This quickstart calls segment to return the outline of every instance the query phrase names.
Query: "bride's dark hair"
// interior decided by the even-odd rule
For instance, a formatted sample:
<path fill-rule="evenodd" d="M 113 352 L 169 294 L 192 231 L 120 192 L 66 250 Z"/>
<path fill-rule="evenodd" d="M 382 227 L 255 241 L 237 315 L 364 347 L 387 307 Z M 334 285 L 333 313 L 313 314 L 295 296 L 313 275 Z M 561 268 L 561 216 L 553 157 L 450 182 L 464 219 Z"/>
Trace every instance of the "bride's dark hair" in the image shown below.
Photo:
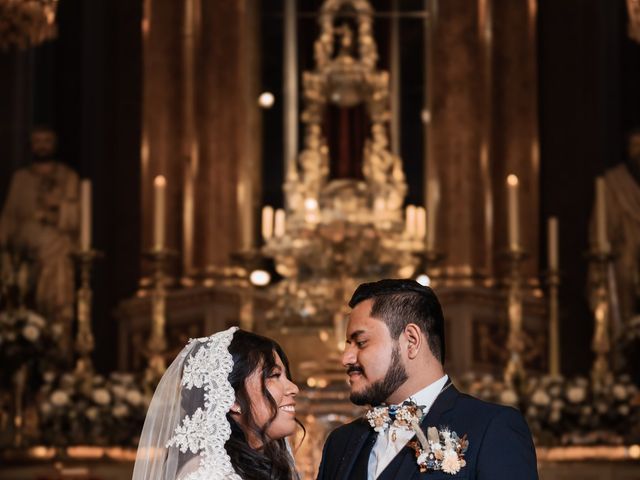
<path fill-rule="evenodd" d="M 252 431 L 263 445 L 260 449 L 252 449 L 243 430 L 231 415 L 227 414 L 232 433 L 225 446 L 235 470 L 244 480 L 272 479 L 285 480 L 294 480 L 298 477 L 284 439 L 275 440 L 268 437 L 265 432 L 278 414 L 278 406 L 266 387 L 265 381 L 276 367 L 275 352 L 279 355 L 285 368 L 287 378 L 291 379 L 288 360 L 282 348 L 273 340 L 244 330 L 238 330 L 234 335 L 228 350 L 232 355 L 234 365 L 228 379 L 236 394 L 236 400 L 241 409 L 241 417 L 244 425 Z M 271 417 L 263 427 L 257 425 L 252 415 L 251 402 L 245 386 L 245 381 L 257 368 L 261 368 L 261 385 L 262 393 L 271 408 Z"/>

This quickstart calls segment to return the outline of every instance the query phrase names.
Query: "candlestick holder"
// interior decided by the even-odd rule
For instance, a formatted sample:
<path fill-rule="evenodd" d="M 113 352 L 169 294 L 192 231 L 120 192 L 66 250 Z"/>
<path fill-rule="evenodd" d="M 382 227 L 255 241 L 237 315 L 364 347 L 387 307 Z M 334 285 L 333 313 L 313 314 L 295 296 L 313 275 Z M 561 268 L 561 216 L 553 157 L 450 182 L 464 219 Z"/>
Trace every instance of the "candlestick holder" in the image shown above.
<path fill-rule="evenodd" d="M 595 357 L 591 372 L 593 386 L 602 385 L 611 369 L 609 356 L 611 349 L 610 327 L 611 328 L 608 280 L 608 266 L 615 257 L 610 251 L 602 248 L 596 248 L 586 253 L 592 268 L 592 279 L 590 293 L 590 301 L 595 323 L 592 343 L 592 347 Z"/>
<path fill-rule="evenodd" d="M 528 253 L 519 247 L 512 247 L 504 254 L 509 262 L 509 273 L 507 278 L 508 294 L 507 302 L 508 324 L 509 328 L 507 342 L 507 346 L 509 353 L 509 357 L 504 372 L 505 383 L 511 386 L 517 390 L 524 384 L 525 376 L 525 371 L 523 361 L 524 341 L 522 302 L 522 286 L 523 280 L 521 272 L 521 265 L 528 257 Z"/>
<path fill-rule="evenodd" d="M 559 297 L 560 273 L 557 268 L 552 268 L 546 273 L 546 277 L 548 289 L 548 304 L 549 326 L 549 349 L 548 353 L 549 373 L 553 377 L 561 375 L 560 347 L 559 334 Z"/>
<path fill-rule="evenodd" d="M 95 260 L 103 256 L 101 252 L 90 249 L 77 251 L 72 255 L 78 267 L 80 274 L 80 285 L 77 291 L 76 298 L 77 331 L 75 343 L 75 349 L 78 356 L 76 362 L 75 371 L 77 375 L 85 377 L 89 375 L 93 372 L 93 368 L 91 356 L 95 346 L 95 342 L 91 324 L 92 301 L 91 278 L 91 271 Z"/>
<path fill-rule="evenodd" d="M 166 369 L 167 340 L 166 335 L 166 307 L 167 287 L 170 280 L 167 275 L 169 264 L 177 256 L 177 252 L 164 248 L 156 248 L 145 253 L 145 257 L 151 260 L 153 266 L 152 273 L 152 283 L 150 292 L 151 310 L 151 323 L 150 334 L 145 353 L 148 360 L 146 377 L 149 382 L 153 382 L 159 379 Z"/>

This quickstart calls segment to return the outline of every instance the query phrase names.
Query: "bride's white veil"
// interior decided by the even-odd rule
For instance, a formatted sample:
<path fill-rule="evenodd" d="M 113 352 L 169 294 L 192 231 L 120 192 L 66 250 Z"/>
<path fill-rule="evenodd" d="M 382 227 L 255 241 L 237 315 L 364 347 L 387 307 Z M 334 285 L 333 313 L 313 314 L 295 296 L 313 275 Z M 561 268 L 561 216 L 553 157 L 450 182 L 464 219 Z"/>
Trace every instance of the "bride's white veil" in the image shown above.
<path fill-rule="evenodd" d="M 167 369 L 156 389 L 146 417 L 137 453 L 132 480 L 207 480 L 226 479 L 241 480 L 234 470 L 229 457 L 224 447 L 231 434 L 230 426 L 226 416 L 235 399 L 235 394 L 227 378 L 233 367 L 233 361 L 228 349 L 237 326 L 208 337 L 191 340 Z"/>

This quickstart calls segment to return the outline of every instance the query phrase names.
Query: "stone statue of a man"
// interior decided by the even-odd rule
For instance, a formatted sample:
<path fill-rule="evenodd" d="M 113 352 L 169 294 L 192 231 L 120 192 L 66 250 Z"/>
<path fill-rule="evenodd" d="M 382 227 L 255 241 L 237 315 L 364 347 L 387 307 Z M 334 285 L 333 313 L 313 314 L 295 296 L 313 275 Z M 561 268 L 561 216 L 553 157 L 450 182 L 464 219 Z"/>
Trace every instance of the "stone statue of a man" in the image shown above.
<path fill-rule="evenodd" d="M 37 310 L 52 321 L 60 324 L 65 330 L 64 340 L 69 342 L 73 313 L 74 291 L 73 263 L 70 255 L 78 244 L 79 208 L 79 179 L 76 172 L 54 159 L 57 143 L 56 133 L 47 128 L 37 128 L 32 132 L 31 141 L 33 160 L 30 166 L 17 170 L 12 177 L 8 195 L 0 216 L 0 243 L 9 243 L 30 250 L 36 259 L 38 271 L 35 300 Z"/>

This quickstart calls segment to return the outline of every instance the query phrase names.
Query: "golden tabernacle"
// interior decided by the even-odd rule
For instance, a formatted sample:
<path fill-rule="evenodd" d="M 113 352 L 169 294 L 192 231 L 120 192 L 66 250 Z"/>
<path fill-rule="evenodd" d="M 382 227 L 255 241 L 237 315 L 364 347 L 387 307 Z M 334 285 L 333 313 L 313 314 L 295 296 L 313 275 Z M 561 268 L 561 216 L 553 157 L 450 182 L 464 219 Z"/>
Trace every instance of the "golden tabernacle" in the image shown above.
<path fill-rule="evenodd" d="M 0 0 L 0 93 L 0 474 L 1 479 L 130 479 L 142 430 L 156 386 L 187 342 L 234 326 L 275 339 L 287 354 L 297 393 L 296 417 L 304 427 L 288 438 L 300 479 L 316 479 L 327 434 L 366 411 L 351 402 L 343 356 L 351 295 L 359 284 L 385 278 L 413 279 L 436 292 L 445 312 L 446 371 L 459 391 L 520 410 L 532 433 L 540 479 L 640 479 L 640 89 L 640 1 L 426 0 L 132 1 Z"/>

